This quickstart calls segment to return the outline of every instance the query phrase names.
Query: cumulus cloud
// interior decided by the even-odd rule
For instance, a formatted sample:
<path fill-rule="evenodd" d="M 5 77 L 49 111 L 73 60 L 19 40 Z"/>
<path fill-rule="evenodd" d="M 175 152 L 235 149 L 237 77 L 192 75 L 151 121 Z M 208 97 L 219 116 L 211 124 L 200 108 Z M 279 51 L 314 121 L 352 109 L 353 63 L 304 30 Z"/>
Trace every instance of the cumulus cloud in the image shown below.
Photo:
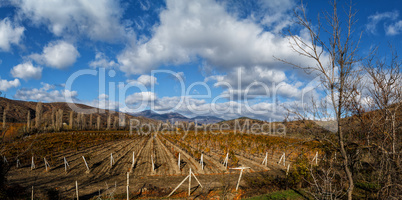
<path fill-rule="evenodd" d="M 26 19 L 30 20 L 37 25 L 46 25 L 50 32 L 51 32 L 57 36 L 74 35 L 82 35 L 87 37 L 92 40 L 96 40 L 113 42 L 122 39 L 126 34 L 126 30 L 121 21 L 123 10 L 120 6 L 119 1 L 107 0 L 97 0 L 96 3 L 86 0 L 64 1 L 31 0 L 30 0 L 18 0 L 12 2 L 18 9 L 19 14 Z"/>
<path fill-rule="evenodd" d="M 20 64 L 13 67 L 11 71 L 11 75 L 14 77 L 19 78 L 26 80 L 33 79 L 40 79 L 42 75 L 42 71 L 44 69 L 41 67 L 34 67 L 32 63 L 30 62 L 25 62 L 27 63 Z"/>
<path fill-rule="evenodd" d="M 126 82 L 133 83 L 139 83 L 145 86 L 155 85 L 158 84 L 157 79 L 156 77 L 149 75 L 143 75 L 139 76 L 136 80 L 129 80 Z"/>
<path fill-rule="evenodd" d="M 98 98 L 99 99 L 107 99 L 110 97 L 106 94 L 100 94 Z"/>
<path fill-rule="evenodd" d="M 48 102 L 65 102 L 69 99 L 75 99 L 78 95 L 77 91 L 61 90 L 55 90 L 56 86 L 54 85 L 49 84 L 45 83 L 40 83 L 42 84 L 42 88 L 24 88 L 20 89 L 15 93 L 14 98 L 24 100 L 32 100 Z"/>
<path fill-rule="evenodd" d="M 156 68 L 162 64 L 172 64 L 177 65 L 190 62 L 200 57 L 205 61 L 207 65 L 214 66 L 217 70 L 226 71 L 236 67 L 242 66 L 246 68 L 257 66 L 262 66 L 272 68 L 283 68 L 284 65 L 276 60 L 273 56 L 279 57 L 287 60 L 291 62 L 312 64 L 312 62 L 305 58 L 299 56 L 292 51 L 289 47 L 289 42 L 287 38 L 273 32 L 266 31 L 262 26 L 246 19 L 244 20 L 239 19 L 227 13 L 224 6 L 212 0 L 202 1 L 181 1 L 169 0 L 167 3 L 167 8 L 160 13 L 160 25 L 155 28 L 153 37 L 148 40 L 137 45 L 128 47 L 117 57 L 122 71 L 128 74 L 142 74 Z"/>
<path fill-rule="evenodd" d="M 20 26 L 14 25 L 12 23 L 8 18 L 6 18 L 0 21 L 0 50 L 5 51 L 9 51 L 11 47 L 12 44 L 17 45 L 19 44 L 23 35 L 25 28 Z"/>
<path fill-rule="evenodd" d="M 95 60 L 90 62 L 89 65 L 93 68 L 99 68 L 97 67 L 106 68 L 113 68 L 118 66 L 118 64 L 114 61 L 109 59 L 104 53 L 98 52 L 97 51 L 95 58 Z"/>
<path fill-rule="evenodd" d="M 401 20 L 397 22 L 396 22 L 385 27 L 386 31 L 385 29 L 387 35 L 397 35 L 401 33 L 402 33 L 402 20 Z"/>
<path fill-rule="evenodd" d="M 221 95 L 229 99 L 239 99 L 244 100 L 245 98 L 250 99 L 258 97 L 265 97 L 273 100 L 276 98 L 290 98 L 297 99 L 301 97 L 301 90 L 298 88 L 303 84 L 298 81 L 290 81 L 286 75 L 285 72 L 277 69 L 270 69 L 258 66 L 247 69 L 240 67 L 233 70 L 224 75 L 213 75 L 205 78 L 204 82 L 214 81 L 214 86 L 224 89 L 223 93 Z"/>
<path fill-rule="evenodd" d="M 130 104 L 147 103 L 153 101 L 155 101 L 157 97 L 155 93 L 147 91 L 148 92 L 141 92 L 132 94 L 126 97 L 125 102 L 126 104 Z"/>
<path fill-rule="evenodd" d="M 369 22 L 368 23 L 366 26 L 366 30 L 373 34 L 376 34 L 377 32 L 377 23 L 378 25 L 381 21 L 388 20 L 395 20 L 399 17 L 399 13 L 398 11 L 395 11 L 391 12 L 377 13 L 368 17 Z"/>
<path fill-rule="evenodd" d="M 37 62 L 53 68 L 62 69 L 64 69 L 70 66 L 76 62 L 76 60 L 80 55 L 74 45 L 64 41 L 60 40 L 59 41 L 51 42 L 45 47 L 44 48 L 42 54 L 33 54 L 29 56 L 31 58 Z"/>
<path fill-rule="evenodd" d="M 19 79 L 9 80 L 11 81 L 5 80 L 0 78 L 0 90 L 2 91 L 6 91 L 11 88 L 15 87 L 19 87 L 20 86 L 20 82 Z"/>

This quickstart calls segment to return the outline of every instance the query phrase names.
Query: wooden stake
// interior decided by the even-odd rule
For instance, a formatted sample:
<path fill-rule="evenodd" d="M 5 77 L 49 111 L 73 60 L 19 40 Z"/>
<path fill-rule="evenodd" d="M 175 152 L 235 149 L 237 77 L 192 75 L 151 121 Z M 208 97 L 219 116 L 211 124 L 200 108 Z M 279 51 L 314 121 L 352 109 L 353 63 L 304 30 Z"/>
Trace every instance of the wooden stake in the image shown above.
<path fill-rule="evenodd" d="M 240 173 L 236 187 L 236 191 L 237 191 L 241 180 L 242 174 L 244 169 L 248 169 L 251 167 L 240 167 L 236 168 L 230 168 L 233 169 L 240 169 L 241 170 Z"/>
<path fill-rule="evenodd" d="M 19 159 L 17 157 L 16 166 L 17 168 L 21 167 L 21 165 Z"/>
<path fill-rule="evenodd" d="M 70 167 L 65 157 L 64 158 L 65 171 L 67 174 L 67 167 L 70 168 Z"/>
<path fill-rule="evenodd" d="M 283 166 L 285 166 L 285 153 L 283 153 L 282 156 L 281 156 L 279 161 L 278 162 L 279 165 L 283 159 Z"/>
<path fill-rule="evenodd" d="M 190 196 L 191 192 L 191 176 L 192 174 L 191 169 L 190 167 L 189 174 L 189 183 L 188 196 Z"/>
<path fill-rule="evenodd" d="M 203 187 L 202 185 L 194 174 L 195 173 L 191 173 L 200 186 Z"/>
<path fill-rule="evenodd" d="M 77 200 L 79 200 L 79 194 L 78 189 L 78 185 L 77 181 L 75 181 L 76 187 L 76 192 Z"/>
<path fill-rule="evenodd" d="M 50 166 L 46 159 L 47 158 L 44 158 L 45 168 L 47 172 L 49 167 L 50 170 Z"/>
<path fill-rule="evenodd" d="M 31 170 L 35 169 L 34 158 L 32 155 L 31 169 Z"/>
<path fill-rule="evenodd" d="M 203 155 L 202 153 L 200 160 L 200 163 L 203 171 L 204 168 Z"/>
<path fill-rule="evenodd" d="M 313 159 L 312 162 L 316 161 L 315 162 L 315 164 L 318 165 L 318 152 L 316 152 L 316 154 Z"/>
<path fill-rule="evenodd" d="M 135 162 L 135 153 L 133 150 L 132 160 L 132 164 L 131 168 L 134 168 Z"/>
<path fill-rule="evenodd" d="M 32 186 L 31 199 L 32 200 L 34 199 L 34 186 Z"/>
<path fill-rule="evenodd" d="M 178 166 L 180 170 L 180 154 L 179 152 L 178 159 Z"/>
<path fill-rule="evenodd" d="M 167 196 L 169 197 L 183 184 L 189 177 L 190 176 L 186 176 L 186 177 L 173 191 Z"/>
<path fill-rule="evenodd" d="M 286 173 L 286 177 L 288 175 L 290 167 L 290 164 L 288 164 Z"/>
<path fill-rule="evenodd" d="M 87 169 L 87 173 L 89 173 L 90 170 L 84 156 L 82 156 L 83 159 Z"/>
<path fill-rule="evenodd" d="M 129 171 L 127 174 L 127 200 L 129 200 Z"/>
<path fill-rule="evenodd" d="M 225 168 L 227 168 L 228 164 L 228 154 L 229 154 L 228 152 L 225 158 L 224 163 Z"/>
<path fill-rule="evenodd" d="M 112 168 L 114 163 L 114 159 L 112 154 L 111 152 L 110 163 L 111 168 Z"/>
<path fill-rule="evenodd" d="M 152 169 L 152 173 L 154 170 L 154 166 L 153 155 L 151 155 Z"/>
<path fill-rule="evenodd" d="M 266 152 L 266 155 L 262 163 L 263 166 L 265 163 L 265 166 L 267 166 L 268 152 Z"/>
<path fill-rule="evenodd" d="M 190 167 L 189 175 L 185 177 L 185 178 L 170 194 L 166 197 L 170 197 L 184 182 L 188 179 L 189 179 L 189 185 L 188 194 L 190 197 L 191 191 L 191 176 L 193 176 L 200 186 L 203 187 L 192 171 Z"/>

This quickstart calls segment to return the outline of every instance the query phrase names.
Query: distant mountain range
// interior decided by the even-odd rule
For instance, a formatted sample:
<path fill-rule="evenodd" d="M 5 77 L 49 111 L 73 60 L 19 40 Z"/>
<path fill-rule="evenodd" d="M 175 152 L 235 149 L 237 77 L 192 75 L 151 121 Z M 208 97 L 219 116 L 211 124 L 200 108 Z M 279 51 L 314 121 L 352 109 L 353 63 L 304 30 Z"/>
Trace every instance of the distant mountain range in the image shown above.
<path fill-rule="evenodd" d="M 212 116 L 198 116 L 191 118 L 186 117 L 178 113 L 174 112 L 160 114 L 150 110 L 144 110 L 144 111 L 137 113 L 131 113 L 130 115 L 138 117 L 143 117 L 152 119 L 156 120 L 167 121 L 167 120 L 172 123 L 177 122 L 175 121 L 195 122 L 198 124 L 208 124 L 217 123 L 225 120 L 223 119 Z"/>

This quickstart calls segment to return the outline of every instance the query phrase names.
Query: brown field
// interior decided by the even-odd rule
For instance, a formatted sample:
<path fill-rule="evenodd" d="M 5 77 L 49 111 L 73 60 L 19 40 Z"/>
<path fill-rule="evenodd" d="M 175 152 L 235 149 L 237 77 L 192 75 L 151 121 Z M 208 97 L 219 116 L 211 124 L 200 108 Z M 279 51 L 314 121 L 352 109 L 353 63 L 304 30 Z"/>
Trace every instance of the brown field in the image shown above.
<path fill-rule="evenodd" d="M 175 133 L 144 135 L 130 134 L 124 131 L 116 132 L 104 132 L 85 131 L 81 132 L 49 133 L 30 136 L 6 143 L 2 150 L 2 155 L 7 158 L 9 169 L 7 176 L 10 185 L 18 185 L 22 187 L 24 192 L 29 194 L 33 185 L 36 198 L 43 198 L 52 191 L 64 199 L 73 199 L 75 194 L 75 181 L 78 181 L 80 199 L 89 199 L 101 196 L 113 195 L 117 198 L 126 192 L 126 183 L 127 173 L 130 172 L 130 195 L 137 198 L 153 196 L 160 197 L 168 195 L 181 181 L 189 172 L 190 168 L 205 187 L 199 188 L 193 178 L 192 185 L 192 196 L 212 197 L 222 193 L 226 186 L 232 196 L 241 195 L 248 186 L 243 180 L 240 185 L 241 190 L 235 193 L 234 188 L 240 171 L 224 168 L 223 161 L 227 153 L 229 153 L 228 168 L 244 166 L 251 168 L 245 171 L 244 178 L 261 175 L 284 176 L 287 165 L 292 163 L 299 153 L 309 151 L 312 157 L 317 148 L 315 143 L 302 143 L 301 140 L 282 137 L 240 134 L 197 134 L 190 132 L 184 137 L 184 132 L 179 134 Z M 185 197 L 187 182 L 172 196 L 177 197 Z M 284 151 L 287 156 L 285 166 L 276 164 Z M 265 152 L 268 152 L 268 165 L 261 164 L 265 156 Z M 71 167 L 65 173 L 64 156 Z M 47 171 L 45 170 L 44 157 L 52 167 Z M 81 156 L 86 158 L 90 171 L 88 172 Z M 202 169 L 200 162 L 200 155 L 203 153 L 204 169 Z M 135 155 L 135 164 L 131 169 L 133 151 Z M 31 170 L 31 161 L 34 156 L 35 169 Z M 22 166 L 16 168 L 17 156 Z M 113 166 L 109 165 L 113 154 L 114 161 Z M 180 167 L 176 164 L 180 153 Z M 154 162 L 154 171 L 152 171 L 152 165 L 151 154 Z"/>

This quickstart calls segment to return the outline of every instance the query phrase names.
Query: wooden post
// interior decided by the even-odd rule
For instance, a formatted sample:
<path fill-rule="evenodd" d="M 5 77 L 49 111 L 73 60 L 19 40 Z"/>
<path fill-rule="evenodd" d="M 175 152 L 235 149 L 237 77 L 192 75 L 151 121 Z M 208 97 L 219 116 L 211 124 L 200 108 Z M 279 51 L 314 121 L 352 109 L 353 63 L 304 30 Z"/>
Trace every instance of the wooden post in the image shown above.
<path fill-rule="evenodd" d="M 8 165 L 8 162 L 5 156 L 3 156 L 3 163 Z"/>
<path fill-rule="evenodd" d="M 151 157 L 152 167 L 152 173 L 154 170 L 154 166 L 153 155 L 151 153 Z"/>
<path fill-rule="evenodd" d="M 236 192 L 237 191 L 241 180 L 243 170 L 245 169 L 249 169 L 251 167 L 240 167 L 236 168 L 230 168 L 233 169 L 240 169 L 241 170 L 240 173 L 236 188 Z"/>
<path fill-rule="evenodd" d="M 32 155 L 31 169 L 31 170 L 35 169 L 34 158 Z"/>
<path fill-rule="evenodd" d="M 77 200 L 79 200 L 79 194 L 78 189 L 78 185 L 77 181 L 75 181 L 76 187 L 76 192 Z"/>
<path fill-rule="evenodd" d="M 90 170 L 84 156 L 82 156 L 83 159 L 87 169 L 88 174 Z"/>
<path fill-rule="evenodd" d="M 129 172 L 127 172 L 127 200 L 129 200 Z"/>
<path fill-rule="evenodd" d="M 313 163 L 315 160 L 315 164 L 318 165 L 318 153 L 317 151 L 312 161 Z"/>
<path fill-rule="evenodd" d="M 45 168 L 47 172 L 49 167 L 50 170 L 50 166 L 46 159 L 47 158 L 44 158 Z"/>
<path fill-rule="evenodd" d="M 188 179 L 189 179 L 189 185 L 188 194 L 190 197 L 191 187 L 191 176 L 193 176 L 200 186 L 203 187 L 199 181 L 191 170 L 191 169 L 190 167 L 189 175 L 185 177 L 185 178 L 170 194 L 166 197 L 170 197 L 184 182 Z"/>
<path fill-rule="evenodd" d="M 65 171 L 67 174 L 67 167 L 70 168 L 70 167 L 65 157 L 64 158 Z"/>
<path fill-rule="evenodd" d="M 114 163 L 114 161 L 112 153 L 111 152 L 110 163 L 111 169 Z"/>
<path fill-rule="evenodd" d="M 202 153 L 200 161 L 200 163 L 203 171 L 204 168 L 203 155 Z"/>
<path fill-rule="evenodd" d="M 34 186 L 32 186 L 31 199 L 32 200 L 34 199 Z"/>
<path fill-rule="evenodd" d="M 227 168 L 228 164 L 228 157 L 229 153 L 228 152 L 225 158 L 224 163 L 225 168 Z"/>
<path fill-rule="evenodd" d="M 173 191 L 167 196 L 169 197 L 183 184 L 189 177 L 190 176 L 186 176 L 186 177 Z"/>
<path fill-rule="evenodd" d="M 180 170 L 180 154 L 179 152 L 178 159 L 178 166 Z"/>
<path fill-rule="evenodd" d="M 191 172 L 192 174 L 191 169 L 190 167 L 189 174 L 189 183 L 188 196 L 190 196 L 191 190 Z"/>
<path fill-rule="evenodd" d="M 281 156 L 279 161 L 278 162 L 279 165 L 283 159 L 283 166 L 285 166 L 285 153 L 283 153 L 282 156 Z"/>
<path fill-rule="evenodd" d="M 290 164 L 288 164 L 286 173 L 286 177 L 288 175 L 290 167 Z"/>
<path fill-rule="evenodd" d="M 262 165 L 263 165 L 267 166 L 268 152 L 266 152 L 266 155 L 262 163 Z"/>
<path fill-rule="evenodd" d="M 16 166 L 18 169 L 21 165 L 19 159 L 17 157 Z"/>

